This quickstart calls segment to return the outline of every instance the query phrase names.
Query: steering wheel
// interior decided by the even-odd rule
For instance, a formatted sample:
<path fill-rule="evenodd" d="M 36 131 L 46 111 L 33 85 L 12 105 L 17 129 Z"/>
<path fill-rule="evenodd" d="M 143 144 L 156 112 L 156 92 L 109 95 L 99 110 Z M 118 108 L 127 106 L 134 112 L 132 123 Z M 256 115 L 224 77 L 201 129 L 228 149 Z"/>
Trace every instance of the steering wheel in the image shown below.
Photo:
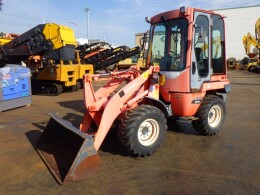
<path fill-rule="evenodd" d="M 176 59 L 180 58 L 180 54 L 179 54 L 176 52 L 169 50 L 168 51 L 169 56 L 175 58 Z"/>

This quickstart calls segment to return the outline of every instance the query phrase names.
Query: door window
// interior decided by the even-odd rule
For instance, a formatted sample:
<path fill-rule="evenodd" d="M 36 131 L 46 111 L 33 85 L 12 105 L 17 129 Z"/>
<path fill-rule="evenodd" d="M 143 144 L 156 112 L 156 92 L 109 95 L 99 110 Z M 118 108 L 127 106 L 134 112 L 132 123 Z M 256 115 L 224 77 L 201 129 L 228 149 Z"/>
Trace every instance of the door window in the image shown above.
<path fill-rule="evenodd" d="M 207 17 L 203 15 L 199 15 L 196 19 L 195 28 L 195 37 L 194 46 L 196 61 L 199 77 L 207 77 L 209 73 L 209 59 L 208 61 L 209 55 L 209 22 L 208 17 Z"/>

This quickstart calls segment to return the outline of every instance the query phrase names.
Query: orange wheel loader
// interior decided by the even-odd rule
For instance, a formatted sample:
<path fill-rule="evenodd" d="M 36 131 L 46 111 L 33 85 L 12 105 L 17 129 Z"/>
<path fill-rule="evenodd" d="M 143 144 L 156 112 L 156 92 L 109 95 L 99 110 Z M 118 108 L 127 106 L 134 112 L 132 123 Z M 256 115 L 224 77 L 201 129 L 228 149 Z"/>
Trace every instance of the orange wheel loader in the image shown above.
<path fill-rule="evenodd" d="M 227 69 L 225 55 L 225 32 L 223 16 L 213 12 L 199 9 L 181 7 L 180 9 L 162 13 L 145 20 L 151 24 L 149 39 L 149 48 L 146 61 L 148 66 L 144 72 L 140 72 L 138 68 L 134 66 L 127 70 L 105 74 L 85 75 L 84 80 L 84 102 L 86 110 L 79 129 L 75 127 L 70 123 L 60 118 L 55 114 L 50 114 L 51 118 L 37 143 L 36 149 L 52 173 L 60 184 L 83 179 L 92 175 L 98 169 L 100 162 L 98 151 L 112 125 L 120 123 L 118 133 L 120 142 L 132 156 L 146 156 L 152 154 L 161 144 L 165 137 L 167 128 L 166 121 L 169 116 L 193 117 L 192 123 L 195 129 L 204 135 L 214 135 L 222 128 L 225 116 L 225 104 L 227 93 L 231 90 L 230 83 L 227 77 Z M 108 80 L 105 85 L 96 91 L 92 88 L 92 80 Z M 220 40 L 218 42 L 211 40 Z"/>

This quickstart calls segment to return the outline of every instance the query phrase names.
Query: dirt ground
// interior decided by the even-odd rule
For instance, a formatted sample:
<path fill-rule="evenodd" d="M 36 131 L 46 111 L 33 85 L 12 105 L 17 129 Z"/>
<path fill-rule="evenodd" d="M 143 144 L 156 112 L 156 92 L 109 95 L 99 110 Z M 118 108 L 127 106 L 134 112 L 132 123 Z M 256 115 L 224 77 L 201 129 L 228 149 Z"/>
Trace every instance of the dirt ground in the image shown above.
<path fill-rule="evenodd" d="M 78 126 L 82 118 L 84 110 L 83 105 L 83 90 L 58 96 L 42 96 L 36 95 L 32 97 L 33 104 L 29 107 L 22 107 L 0 113 L 0 194 L 132 194 L 260 194 L 260 102 L 260 74 L 234 70 L 228 72 L 232 85 L 232 92 L 228 95 L 227 106 L 227 114 L 224 127 L 218 135 L 212 136 L 201 136 L 193 129 L 190 122 L 182 118 L 177 121 L 170 119 L 168 123 L 168 131 L 164 142 L 159 150 L 151 156 L 143 158 L 134 158 L 127 155 L 120 145 L 116 136 L 111 135 L 107 137 L 99 152 L 102 162 L 101 169 L 91 178 L 62 186 L 58 184 L 50 173 L 34 148 L 37 141 L 49 118 L 48 112 L 59 112 L 62 117 Z"/>

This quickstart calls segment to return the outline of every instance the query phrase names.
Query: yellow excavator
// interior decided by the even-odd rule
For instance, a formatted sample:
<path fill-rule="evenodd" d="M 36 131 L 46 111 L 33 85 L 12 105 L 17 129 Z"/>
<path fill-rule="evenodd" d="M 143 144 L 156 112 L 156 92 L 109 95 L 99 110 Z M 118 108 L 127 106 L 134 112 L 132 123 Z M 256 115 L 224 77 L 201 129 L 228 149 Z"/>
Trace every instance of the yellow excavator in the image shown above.
<path fill-rule="evenodd" d="M 75 49 L 77 45 L 73 30 L 67 27 L 52 23 L 45 24 L 41 24 L 24 33 L 0 46 L 0 68 L 8 64 L 19 64 L 23 61 L 26 61 L 32 72 L 32 89 L 33 93 L 40 93 L 52 95 L 58 95 L 67 89 L 76 90 L 82 87 L 82 83 L 83 75 L 88 73 L 93 74 L 93 65 L 89 64 L 81 64 L 78 53 Z"/>
<path fill-rule="evenodd" d="M 247 70 L 251 72 L 253 71 L 255 72 L 259 72 L 260 70 L 260 66 L 259 68 L 260 62 L 260 39 L 259 41 L 260 33 L 260 18 L 256 21 L 255 28 L 255 36 L 254 36 L 250 33 L 248 33 L 245 37 L 244 35 L 242 40 L 245 49 L 245 53 L 249 56 L 249 61 L 252 61 L 247 64 Z M 255 47 L 252 52 L 251 50 L 251 45 Z M 253 60 L 254 59 L 256 60 Z"/>

